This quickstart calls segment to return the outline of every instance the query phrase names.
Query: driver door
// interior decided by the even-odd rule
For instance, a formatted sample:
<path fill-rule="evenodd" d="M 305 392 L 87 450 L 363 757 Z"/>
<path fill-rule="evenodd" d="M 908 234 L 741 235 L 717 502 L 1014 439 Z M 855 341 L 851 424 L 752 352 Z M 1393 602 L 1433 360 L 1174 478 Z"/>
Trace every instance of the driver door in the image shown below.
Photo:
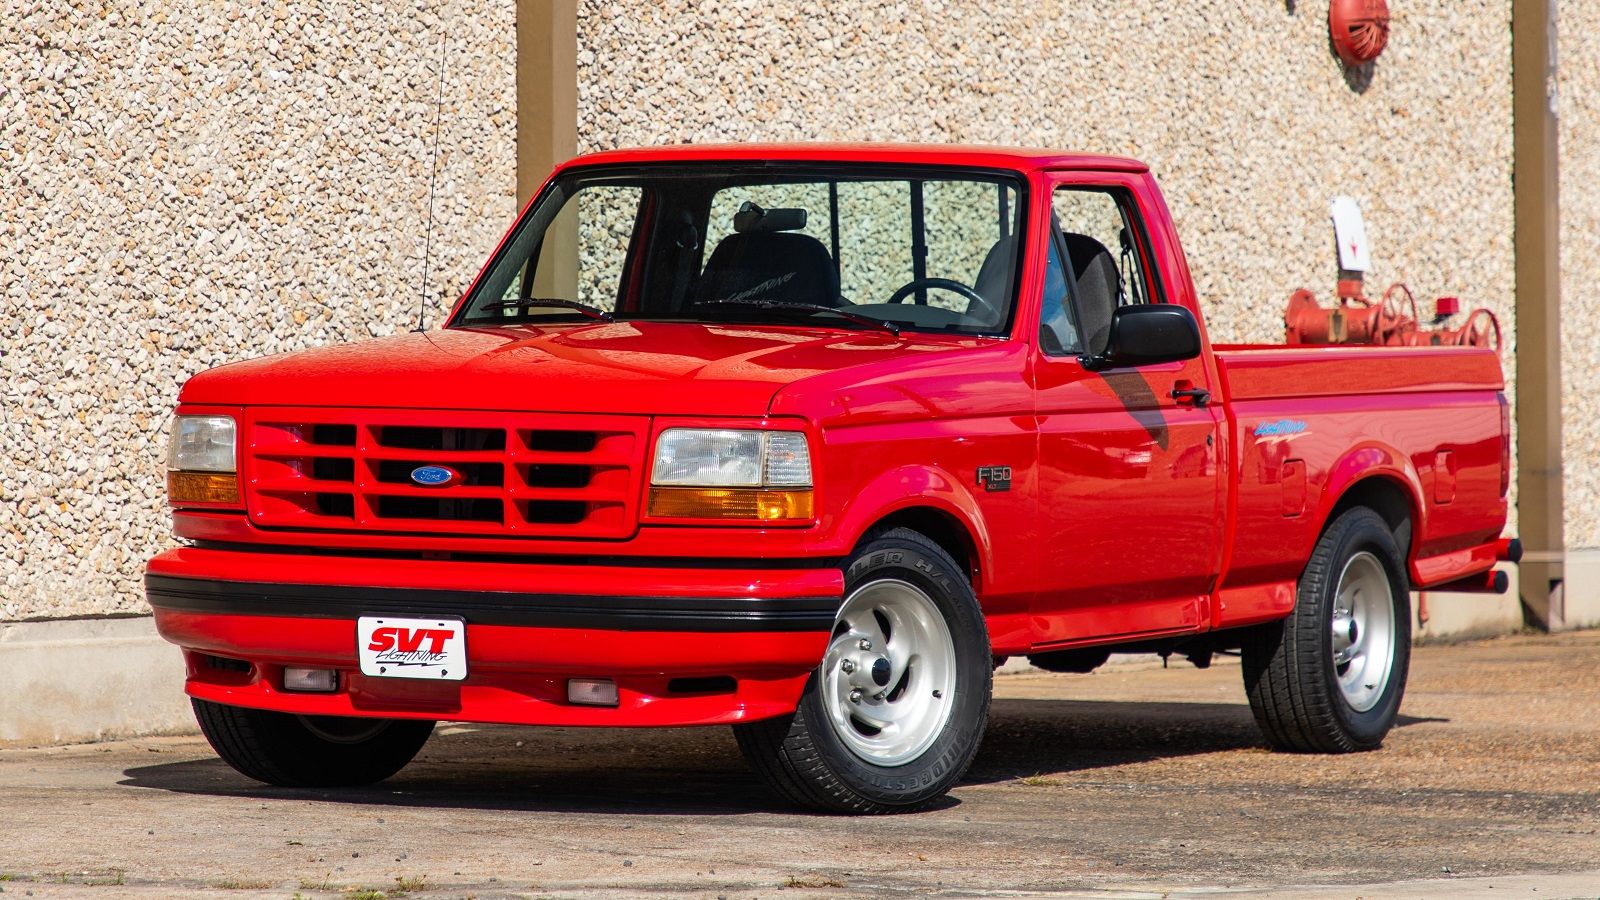
<path fill-rule="evenodd" d="M 1172 302 L 1174 290 L 1190 290 L 1186 275 L 1156 266 L 1146 222 L 1165 219 L 1146 215 L 1139 198 L 1149 196 L 1141 175 L 1066 173 L 1053 184 L 1048 268 L 1035 366 L 1039 434 L 1040 519 L 1045 538 L 1041 557 L 1041 588 L 1035 607 L 1036 642 L 1040 647 L 1121 636 L 1169 634 L 1196 630 L 1209 614 L 1207 603 L 1221 558 L 1223 498 L 1221 414 L 1199 393 L 1213 388 L 1205 358 L 1151 365 L 1089 370 L 1080 357 L 1104 351 L 1113 310 L 1120 305 Z"/>

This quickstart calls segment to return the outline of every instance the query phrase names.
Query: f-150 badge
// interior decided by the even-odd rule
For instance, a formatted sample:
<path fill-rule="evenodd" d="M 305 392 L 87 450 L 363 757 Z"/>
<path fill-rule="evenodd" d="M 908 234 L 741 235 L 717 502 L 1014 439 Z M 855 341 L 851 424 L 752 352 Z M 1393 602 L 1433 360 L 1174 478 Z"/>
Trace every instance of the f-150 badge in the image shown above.
<path fill-rule="evenodd" d="M 1299 420 L 1282 419 L 1272 422 L 1262 422 L 1257 425 L 1253 433 L 1259 444 L 1265 446 L 1285 444 L 1310 433 L 1306 422 Z"/>
<path fill-rule="evenodd" d="M 986 491 L 993 492 L 1009 491 L 1012 483 L 1012 466 L 985 466 L 977 468 L 976 477 L 977 483 L 984 486 Z"/>

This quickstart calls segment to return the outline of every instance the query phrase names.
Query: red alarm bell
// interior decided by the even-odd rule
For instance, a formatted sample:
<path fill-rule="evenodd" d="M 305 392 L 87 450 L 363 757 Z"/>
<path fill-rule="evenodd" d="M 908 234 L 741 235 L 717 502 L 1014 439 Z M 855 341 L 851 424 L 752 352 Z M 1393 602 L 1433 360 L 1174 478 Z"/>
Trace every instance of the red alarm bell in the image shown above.
<path fill-rule="evenodd" d="M 1389 35 L 1390 15 L 1387 0 L 1332 0 L 1329 13 L 1329 22 L 1333 46 L 1337 54 L 1347 66 L 1355 67 L 1375 60 L 1385 49 Z"/>

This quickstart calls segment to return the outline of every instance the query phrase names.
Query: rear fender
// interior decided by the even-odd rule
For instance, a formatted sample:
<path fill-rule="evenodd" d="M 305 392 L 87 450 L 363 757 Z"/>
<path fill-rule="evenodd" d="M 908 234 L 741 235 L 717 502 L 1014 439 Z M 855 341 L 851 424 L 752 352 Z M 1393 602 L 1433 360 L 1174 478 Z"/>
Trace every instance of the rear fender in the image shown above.
<path fill-rule="evenodd" d="M 1410 459 L 1392 447 L 1378 442 L 1367 442 L 1350 449 L 1329 469 L 1319 500 L 1317 521 L 1323 523 L 1317 534 L 1326 528 L 1335 509 L 1355 487 L 1371 479 L 1381 479 L 1395 486 L 1405 497 L 1411 518 L 1412 536 L 1407 553 L 1413 581 L 1416 577 L 1415 568 L 1416 549 L 1420 543 L 1419 536 L 1427 533 L 1427 506 L 1420 501 L 1424 494 L 1420 477 Z"/>

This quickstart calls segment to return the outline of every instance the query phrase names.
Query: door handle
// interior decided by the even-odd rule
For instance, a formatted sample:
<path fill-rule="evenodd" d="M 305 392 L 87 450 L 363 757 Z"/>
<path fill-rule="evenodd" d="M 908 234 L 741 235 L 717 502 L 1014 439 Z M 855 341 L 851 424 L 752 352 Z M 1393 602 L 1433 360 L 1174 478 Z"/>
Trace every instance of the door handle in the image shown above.
<path fill-rule="evenodd" d="M 1187 400 L 1196 407 L 1204 407 L 1210 402 L 1211 392 L 1207 389 L 1188 386 L 1192 383 L 1184 381 L 1177 384 L 1169 395 L 1180 404 Z"/>

